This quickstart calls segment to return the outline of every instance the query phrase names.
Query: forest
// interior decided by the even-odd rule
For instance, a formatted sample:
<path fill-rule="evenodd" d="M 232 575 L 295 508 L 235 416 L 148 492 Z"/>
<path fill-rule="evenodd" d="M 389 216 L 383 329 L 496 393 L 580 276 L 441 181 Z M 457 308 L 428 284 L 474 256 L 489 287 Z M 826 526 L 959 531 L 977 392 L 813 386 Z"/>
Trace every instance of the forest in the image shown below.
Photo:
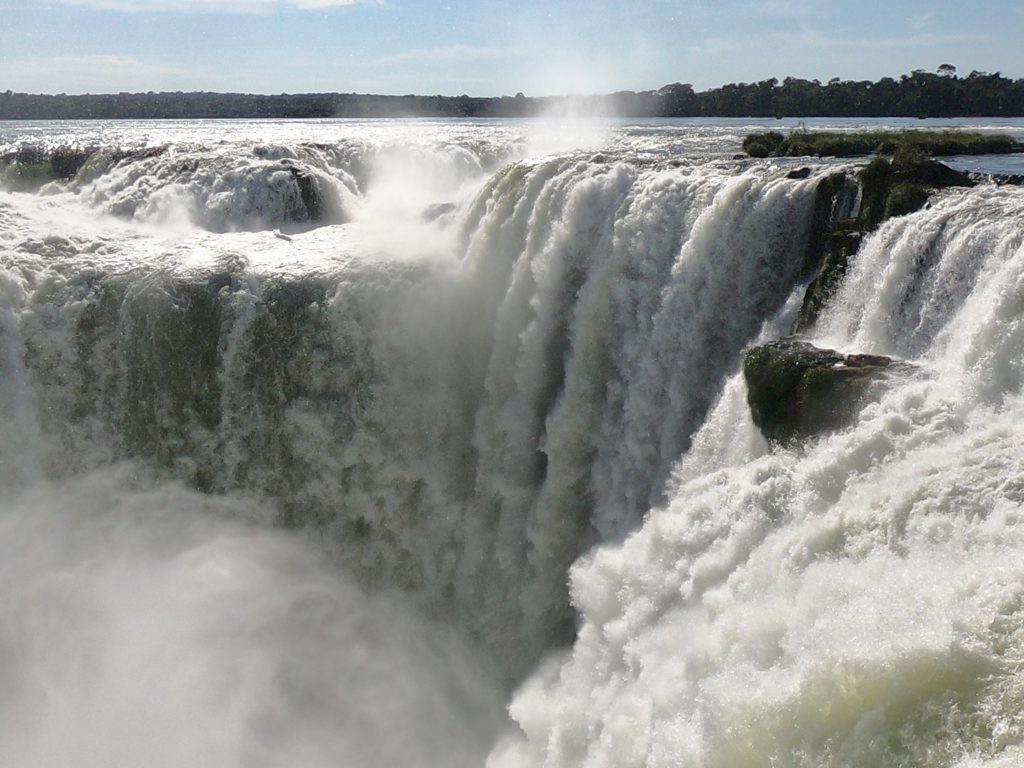
<path fill-rule="evenodd" d="M 877 81 L 782 79 L 773 78 L 751 83 L 734 83 L 699 92 L 690 84 L 676 82 L 652 91 L 623 91 L 607 94 L 548 97 L 507 96 L 495 97 L 316 93 L 271 95 L 203 92 L 160 92 L 104 94 L 50 95 L 0 91 L 0 119 L 197 119 L 236 118 L 373 118 L 418 117 L 455 118 L 524 117 L 565 113 L 600 116 L 643 117 L 929 117 L 1024 116 L 1024 79 L 1010 79 L 1000 74 L 975 71 L 960 77 L 955 66 L 943 63 L 936 72 L 920 70 L 896 78 L 886 77 Z"/>

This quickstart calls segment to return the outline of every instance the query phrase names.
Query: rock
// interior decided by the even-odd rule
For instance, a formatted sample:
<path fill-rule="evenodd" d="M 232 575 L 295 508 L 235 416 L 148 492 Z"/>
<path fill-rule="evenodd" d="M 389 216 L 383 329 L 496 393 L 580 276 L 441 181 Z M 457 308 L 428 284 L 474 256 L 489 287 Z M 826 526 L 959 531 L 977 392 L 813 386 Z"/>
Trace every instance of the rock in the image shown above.
<path fill-rule="evenodd" d="M 974 186 L 977 182 L 968 175 L 926 157 L 909 157 L 905 155 L 892 161 L 880 157 L 873 160 L 858 172 L 857 179 L 861 190 L 859 210 L 840 203 L 844 200 L 844 173 L 828 177 L 819 184 L 805 264 L 805 272 L 815 274 L 805 294 L 803 303 L 792 328 L 792 333 L 803 333 L 815 323 L 823 307 L 838 288 L 846 272 L 849 259 L 858 250 L 861 239 L 887 219 L 912 213 L 926 206 L 933 190 L 940 188 Z"/>
<path fill-rule="evenodd" d="M 894 162 L 893 182 L 897 184 L 902 183 L 914 183 L 933 188 L 964 187 L 974 187 L 975 183 L 966 172 L 958 171 L 938 161 L 931 159 L 924 159 L 905 165 L 900 165 Z"/>
<path fill-rule="evenodd" d="M 290 164 L 288 167 L 298 187 L 301 199 L 306 210 L 307 220 L 311 222 L 320 222 L 324 216 L 324 207 L 320 197 L 319 189 L 316 179 L 309 170 Z"/>
<path fill-rule="evenodd" d="M 754 423 L 770 441 L 786 445 L 797 439 L 841 428 L 854 420 L 861 404 L 877 383 L 895 371 L 910 368 L 906 363 L 878 355 L 845 355 L 834 350 L 818 348 L 808 343 L 791 339 L 784 339 L 748 349 L 743 355 L 743 373 L 748 391 L 748 403 Z"/>
<path fill-rule="evenodd" d="M 858 251 L 862 237 L 860 231 L 837 228 L 829 237 L 820 268 L 806 290 L 801 308 L 793 324 L 792 333 L 801 333 L 814 324 L 823 308 L 839 288 L 846 273 L 851 256 Z"/>
<path fill-rule="evenodd" d="M 977 185 L 966 173 L 957 171 L 939 162 L 926 158 L 910 162 L 899 163 L 877 158 L 862 169 L 859 174 L 863 191 L 863 202 L 859 222 L 863 232 L 872 231 L 888 218 L 914 212 L 924 206 L 932 190 L 951 187 L 971 187 Z"/>
<path fill-rule="evenodd" d="M 845 273 L 849 256 L 858 249 L 860 240 L 857 218 L 859 211 L 860 189 L 856 180 L 843 171 L 823 178 L 817 186 L 813 216 L 804 257 L 802 276 L 814 276 L 805 294 L 804 300 L 791 332 L 795 334 L 812 325 L 824 304 L 836 289 Z"/>
<path fill-rule="evenodd" d="M 990 173 L 984 172 L 970 172 L 968 175 L 971 180 L 977 183 L 992 183 L 998 186 L 1008 185 L 1013 186 L 1024 186 L 1024 175 L 1020 174 Z"/>
<path fill-rule="evenodd" d="M 57 179 L 66 181 L 74 177 L 85 164 L 95 150 L 90 148 L 61 147 L 54 150 L 49 158 L 54 175 Z"/>
<path fill-rule="evenodd" d="M 805 179 L 810 176 L 811 170 L 808 166 L 802 168 L 793 170 L 786 174 L 786 179 Z"/>

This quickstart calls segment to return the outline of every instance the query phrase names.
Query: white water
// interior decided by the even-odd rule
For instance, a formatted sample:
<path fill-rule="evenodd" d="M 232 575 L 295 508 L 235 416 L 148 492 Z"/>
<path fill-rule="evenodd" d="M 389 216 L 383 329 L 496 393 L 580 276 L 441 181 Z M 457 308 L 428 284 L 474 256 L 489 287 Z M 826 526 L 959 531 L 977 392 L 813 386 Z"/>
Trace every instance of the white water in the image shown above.
<path fill-rule="evenodd" d="M 928 211 L 886 224 L 867 244 L 815 340 L 842 348 L 900 355 L 914 360 L 922 370 L 863 411 L 856 427 L 794 450 L 769 450 L 736 400 L 743 384 L 729 387 L 681 470 L 669 504 L 652 512 L 641 529 L 621 546 L 602 548 L 573 566 L 571 595 L 584 620 L 571 653 L 552 662 L 519 691 L 510 710 L 524 732 L 494 753 L 490 765 L 669 766 L 1011 765 L 1020 763 L 1024 690 L 1021 679 L 1024 583 L 1024 494 L 1021 281 L 1024 277 L 1023 196 L 1017 191 L 987 189 L 950 195 Z"/>
<path fill-rule="evenodd" d="M 583 151 L 545 154 L 559 138 L 503 123 L 466 129 L 439 124 L 398 135 L 370 124 L 305 128 L 298 140 L 280 125 L 256 148 L 244 128 L 219 145 L 207 134 L 146 136 L 146 125 L 106 137 L 120 146 L 171 145 L 163 153 L 89 164 L 73 182 L 0 197 L 0 400 L 6 437 L 0 448 L 5 527 L 3 652 L 11 693 L 0 701 L 0 755 L 25 765 L 148 763 L 160 765 L 481 764 L 497 732 L 504 684 L 529 677 L 511 703 L 512 723 L 489 759 L 493 765 L 973 765 L 1014 758 L 1020 739 L 1018 682 L 1020 405 L 1018 271 L 1022 194 L 1011 188 L 951 192 L 930 210 L 888 224 L 871 240 L 816 333 L 820 343 L 914 359 L 921 374 L 893 388 L 849 430 L 792 451 L 770 450 L 748 419 L 737 363 L 745 345 L 783 333 L 800 296 L 799 271 L 817 180 L 787 180 L 776 168 L 732 162 L 736 128 L 614 128 Z M 315 179 L 324 214 L 313 222 L 289 164 Z M 79 144 L 104 140 L 103 130 L 70 127 Z M 71 612 L 63 632 L 53 631 L 54 613 Z M 275 522 L 302 529 L 302 538 L 266 526 Z M 572 642 L 529 675 L 544 652 Z"/>

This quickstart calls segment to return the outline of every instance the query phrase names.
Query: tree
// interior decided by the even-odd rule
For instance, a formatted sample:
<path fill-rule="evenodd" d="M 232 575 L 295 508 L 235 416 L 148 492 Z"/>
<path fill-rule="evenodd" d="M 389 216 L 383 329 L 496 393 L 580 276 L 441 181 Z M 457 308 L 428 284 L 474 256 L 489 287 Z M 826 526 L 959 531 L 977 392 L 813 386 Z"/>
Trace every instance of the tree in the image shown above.
<path fill-rule="evenodd" d="M 937 72 L 941 75 L 945 77 L 953 77 L 956 75 L 957 69 L 954 65 L 946 63 L 939 65 Z"/>

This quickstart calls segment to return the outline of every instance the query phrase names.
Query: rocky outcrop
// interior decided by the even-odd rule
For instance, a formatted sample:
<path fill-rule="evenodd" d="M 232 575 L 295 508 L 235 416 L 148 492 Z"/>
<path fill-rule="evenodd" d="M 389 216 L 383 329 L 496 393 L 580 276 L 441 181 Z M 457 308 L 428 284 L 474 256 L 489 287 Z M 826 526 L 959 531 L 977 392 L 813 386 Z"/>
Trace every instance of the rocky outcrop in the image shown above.
<path fill-rule="evenodd" d="M 856 251 L 859 245 L 860 235 L 856 220 L 859 211 L 860 187 L 856 177 L 840 171 L 823 178 L 817 185 L 814 209 L 805 252 L 802 272 L 805 279 L 811 278 L 802 307 L 794 323 L 792 332 L 797 333 L 812 323 L 845 273 L 848 256 Z"/>
<path fill-rule="evenodd" d="M 875 155 L 892 156 L 909 153 L 933 157 L 965 155 L 1006 154 L 1024 151 L 1024 146 L 1009 135 L 997 135 L 986 133 L 946 130 L 890 130 L 841 132 L 798 129 L 786 135 L 776 131 L 751 134 L 745 137 L 742 147 L 750 157 L 849 157 Z"/>
<path fill-rule="evenodd" d="M 977 184 L 965 173 L 956 171 L 939 162 L 925 158 L 903 160 L 898 156 L 891 162 L 878 157 L 860 171 L 859 176 L 863 191 L 863 202 L 858 222 L 865 232 L 874 230 L 884 221 L 895 216 L 906 215 L 924 207 L 931 192 L 937 189 L 953 187 L 972 187 Z"/>
<path fill-rule="evenodd" d="M 943 188 L 975 186 L 977 182 L 967 174 L 954 170 L 939 162 L 918 156 L 909 157 L 903 154 L 891 161 L 878 157 L 857 173 L 856 182 L 860 188 L 860 206 L 841 205 L 843 185 L 855 181 L 845 174 L 835 174 L 822 180 L 818 188 L 812 227 L 805 258 L 806 272 L 814 275 L 805 294 L 803 303 L 792 328 L 794 334 L 804 332 L 813 325 L 825 304 L 838 288 L 847 269 L 849 257 L 857 251 L 863 237 L 889 218 L 913 213 L 926 205 L 933 191 Z"/>
<path fill-rule="evenodd" d="M 324 207 L 320 197 L 319 189 L 314 175 L 305 169 L 299 168 L 293 165 L 289 169 L 298 187 L 303 204 L 306 210 L 308 222 L 320 222 L 324 216 Z"/>
<path fill-rule="evenodd" d="M 991 173 L 974 171 L 968 173 L 968 177 L 973 181 L 977 183 L 990 183 L 999 186 L 1024 186 L 1024 174 Z"/>
<path fill-rule="evenodd" d="M 748 391 L 748 404 L 754 422 L 768 440 L 786 445 L 797 439 L 840 428 L 853 420 L 864 401 L 877 384 L 893 372 L 911 369 L 906 363 L 877 355 L 845 355 L 834 350 L 818 348 L 808 343 L 791 339 L 784 339 L 748 349 L 744 354 L 742 370 Z"/>
<path fill-rule="evenodd" d="M 821 311 L 840 285 L 847 271 L 850 258 L 859 249 L 863 234 L 857 226 L 856 221 L 848 219 L 839 222 L 825 237 L 818 258 L 818 268 L 806 290 L 801 308 L 793 324 L 792 330 L 794 334 L 802 332 L 814 324 Z"/>

